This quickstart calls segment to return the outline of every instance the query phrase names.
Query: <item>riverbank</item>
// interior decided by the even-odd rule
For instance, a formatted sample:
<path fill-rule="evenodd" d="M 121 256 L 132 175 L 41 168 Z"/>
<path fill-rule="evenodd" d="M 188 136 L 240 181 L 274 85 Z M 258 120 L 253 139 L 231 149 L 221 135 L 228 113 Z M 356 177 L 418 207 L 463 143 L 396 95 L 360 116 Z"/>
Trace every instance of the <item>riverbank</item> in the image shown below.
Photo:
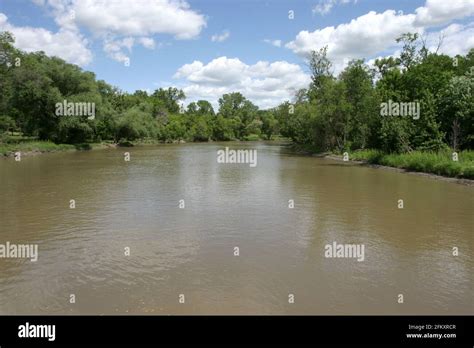
<path fill-rule="evenodd" d="M 388 154 L 375 150 L 360 150 L 349 154 L 349 161 L 378 168 L 394 170 L 441 179 L 449 179 L 449 181 L 456 181 L 460 183 L 474 185 L 474 151 L 462 151 L 458 153 L 458 161 L 454 161 L 452 152 L 448 151 L 436 152 L 438 153 L 417 151 L 403 154 Z M 325 154 L 324 157 L 343 161 L 343 155 L 335 154 Z"/>
<path fill-rule="evenodd" d="M 70 144 L 57 144 L 47 141 L 26 141 L 28 142 L 10 143 L 0 143 L 0 156 L 9 157 L 14 156 L 15 152 L 21 152 L 22 156 L 31 156 L 45 153 L 49 153 L 71 151 L 80 151 L 106 148 L 110 147 L 114 147 L 117 145 L 110 143 L 102 143 Z"/>
<path fill-rule="evenodd" d="M 0 143 L 0 155 L 8 157 L 13 156 L 15 152 L 20 152 L 24 155 L 33 155 L 47 152 L 68 151 L 74 150 L 76 149 L 74 145 L 64 144 L 56 144 L 51 142 L 41 141 L 30 141 L 32 142 L 8 143 Z"/>
<path fill-rule="evenodd" d="M 153 139 L 143 139 L 132 141 L 126 141 L 118 143 L 114 143 L 113 141 L 108 141 L 97 143 L 65 144 L 57 144 L 53 142 L 36 140 L 30 138 L 18 136 L 19 137 L 13 137 L 7 142 L 0 142 L 0 157 L 13 157 L 16 152 L 21 152 L 22 156 L 29 156 L 47 153 L 71 151 L 85 151 L 99 149 L 122 147 L 131 147 L 138 146 L 155 145 L 173 143 L 178 144 L 187 143 L 183 140 L 179 140 L 171 142 L 164 142 Z M 255 140 L 250 139 L 244 140 L 233 140 L 242 142 L 265 141 L 260 139 Z M 279 137 L 275 137 L 270 140 L 273 141 L 279 141 L 286 140 L 286 138 Z"/>
<path fill-rule="evenodd" d="M 379 168 L 394 170 L 442 179 L 451 179 L 460 183 L 469 184 L 474 184 L 474 151 L 468 150 L 457 152 L 457 161 L 453 161 L 453 152 L 448 150 L 437 152 L 432 152 L 414 151 L 410 153 L 398 154 L 390 154 L 377 150 L 372 150 L 359 150 L 352 152 L 348 152 L 348 162 Z M 302 155 L 306 155 L 316 157 L 322 157 L 330 159 L 344 161 L 343 154 L 332 152 L 319 152 L 313 147 L 306 145 L 292 144 L 290 147 L 292 151 Z"/>
<path fill-rule="evenodd" d="M 466 184 L 474 184 L 474 151 L 462 151 L 457 154 L 458 160 L 454 161 L 452 151 L 429 152 L 416 151 L 403 154 L 389 154 L 376 150 L 358 150 L 347 154 L 350 162 L 378 168 L 397 170 L 401 172 L 408 172 L 428 176 L 454 180 Z M 76 144 L 58 144 L 48 141 L 24 140 L 11 143 L 0 143 L 0 155 L 8 157 L 14 156 L 15 152 L 20 151 L 23 157 L 45 153 L 72 151 L 84 151 L 97 149 L 114 148 L 119 146 L 126 147 L 163 144 L 155 140 L 145 139 L 132 142 L 127 142 L 118 144 L 111 142 Z M 328 152 L 322 153 L 309 146 L 291 144 L 290 148 L 296 153 L 318 157 L 323 157 L 335 160 L 343 160 L 342 154 Z"/>
<path fill-rule="evenodd" d="M 18 134 L 8 135 L 4 134 L 1 138 L 0 145 L 0 157 L 10 157 L 14 156 L 15 152 L 21 152 L 22 156 L 31 156 L 45 153 L 49 153 L 71 151 L 86 151 L 90 150 L 123 147 L 130 147 L 144 145 L 154 145 L 162 143 L 154 139 L 142 139 L 134 141 L 124 141 L 117 143 L 110 140 L 106 141 L 91 143 L 67 144 L 57 144 L 53 142 L 44 140 L 38 140 L 37 138 L 25 136 Z"/>

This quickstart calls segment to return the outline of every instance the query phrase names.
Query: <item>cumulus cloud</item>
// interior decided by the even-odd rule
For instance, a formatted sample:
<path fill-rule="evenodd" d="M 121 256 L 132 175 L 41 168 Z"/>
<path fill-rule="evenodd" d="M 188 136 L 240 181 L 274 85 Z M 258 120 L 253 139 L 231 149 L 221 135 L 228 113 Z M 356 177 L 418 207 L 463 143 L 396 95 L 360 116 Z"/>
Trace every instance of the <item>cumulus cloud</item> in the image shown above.
<path fill-rule="evenodd" d="M 216 34 L 212 35 L 211 40 L 213 42 L 222 42 L 226 40 L 230 37 L 230 32 L 226 30 L 220 34 Z"/>
<path fill-rule="evenodd" d="M 286 44 L 286 47 L 292 50 L 299 55 L 305 57 L 309 54 L 311 50 L 317 50 L 322 47 L 328 46 L 328 55 L 334 63 L 336 71 L 341 69 L 350 59 L 368 57 L 394 46 L 394 42 L 395 38 L 406 32 L 421 32 L 423 31 L 413 25 L 415 14 L 407 15 L 398 14 L 392 10 L 388 10 L 382 13 L 370 12 L 353 20 L 349 23 L 342 24 L 336 27 L 331 26 L 316 30 L 312 32 L 306 31 L 300 31 L 294 40 Z"/>
<path fill-rule="evenodd" d="M 158 34 L 168 34 L 179 40 L 196 38 L 206 25 L 206 18 L 201 14 L 191 9 L 189 4 L 183 0 L 151 0 L 143 1 L 109 0 L 34 0 L 35 3 L 48 9 L 61 29 L 79 32 L 79 28 L 86 28 L 95 39 L 103 40 L 104 51 L 112 58 L 121 62 L 128 58 L 127 53 L 123 48 L 129 48 L 120 44 L 125 38 L 132 38 L 134 44 L 138 43 L 149 49 L 155 49 L 155 44 L 152 36 Z"/>
<path fill-rule="evenodd" d="M 144 47 L 149 49 L 153 49 L 156 47 L 155 42 L 153 38 L 143 37 L 142 37 L 138 39 L 139 43 Z"/>
<path fill-rule="evenodd" d="M 8 17 L 4 14 L 0 12 L 0 31 L 8 31 L 12 33 L 15 39 L 15 46 L 27 52 L 44 51 L 47 55 L 59 57 L 71 63 L 76 64 L 81 66 L 85 66 L 91 62 L 93 57 L 92 53 L 88 48 L 88 41 L 78 32 L 74 30 L 69 30 L 61 28 L 58 32 L 52 32 L 43 28 L 27 27 L 18 27 L 8 22 Z"/>
<path fill-rule="evenodd" d="M 130 57 L 123 52 L 123 49 L 127 49 L 129 54 L 130 53 L 135 42 L 135 39 L 131 37 L 128 37 L 121 40 L 105 40 L 103 47 L 104 51 L 108 54 L 108 56 L 119 62 L 126 63 L 126 62 L 130 63 Z"/>
<path fill-rule="evenodd" d="M 441 38 L 441 45 L 438 52 L 452 56 L 459 54 L 464 55 L 468 53 L 470 49 L 474 48 L 474 22 L 471 23 L 466 25 L 452 24 L 440 31 L 427 34 L 427 46 L 430 51 L 435 51 L 438 47 L 439 42 Z"/>
<path fill-rule="evenodd" d="M 333 7 L 339 3 L 342 4 L 346 4 L 351 2 L 357 3 L 357 0 L 320 0 L 316 6 L 312 9 L 313 14 L 319 13 L 321 15 L 325 15 L 329 13 L 332 9 Z"/>
<path fill-rule="evenodd" d="M 96 35 L 101 36 L 109 35 L 126 36 L 146 36 L 156 34 L 169 34 L 174 36 L 178 39 L 188 39 L 197 37 L 206 24 L 204 16 L 191 9 L 188 3 L 182 0 L 155 0 L 139 1 L 117 0 L 46 0 L 47 6 L 52 9 L 55 19 L 60 25 L 64 27 L 65 17 L 72 18 L 75 24 L 86 28 Z"/>
<path fill-rule="evenodd" d="M 103 42 L 103 49 L 106 54 L 111 58 L 119 62 L 124 63 L 130 63 L 130 54 L 132 51 L 133 46 L 137 43 L 148 49 L 154 49 L 156 46 L 155 41 L 151 38 L 145 37 L 141 37 L 136 39 L 132 37 L 127 37 L 120 40 L 116 40 L 105 38 Z"/>
<path fill-rule="evenodd" d="M 210 100 L 216 107 L 218 98 L 223 94 L 233 92 L 240 92 L 261 108 L 273 107 L 286 100 L 291 100 L 297 90 L 308 86 L 310 82 L 310 76 L 304 73 L 299 65 L 289 63 L 285 61 L 278 61 L 274 62 L 260 61 L 253 65 L 246 64 L 237 58 L 228 58 L 223 56 L 213 60 L 206 64 L 199 61 L 184 65 L 178 69 L 173 78 L 184 79 L 186 83 L 182 87 L 189 101 L 201 99 Z"/>
<path fill-rule="evenodd" d="M 334 65 L 334 69 L 337 74 L 351 59 L 370 58 L 378 54 L 389 51 L 393 52 L 400 47 L 395 43 L 395 39 L 404 33 L 410 32 L 433 37 L 433 33 L 428 32 L 429 28 L 436 25 L 444 25 L 455 19 L 463 18 L 474 13 L 474 0 L 452 0 L 448 2 L 441 0 L 427 0 L 425 6 L 417 8 L 414 13 L 406 14 L 400 11 L 388 10 L 382 13 L 371 11 L 348 22 L 335 26 L 330 26 L 312 31 L 303 30 L 298 33 L 294 40 L 289 42 L 284 46 L 303 57 L 307 57 L 311 50 L 316 50 L 328 45 L 328 55 Z M 445 39 L 443 45 L 448 45 L 453 53 L 455 48 L 462 49 L 456 53 L 465 52 L 465 47 L 470 41 L 466 35 L 471 32 L 465 28 L 454 27 L 450 30 L 460 30 L 456 35 L 451 35 Z M 466 44 L 461 43 L 460 38 L 468 39 Z M 435 35 L 440 35 L 438 31 Z"/>
<path fill-rule="evenodd" d="M 265 39 L 264 42 L 268 43 L 276 47 L 281 47 L 282 43 L 282 40 L 273 40 Z"/>
<path fill-rule="evenodd" d="M 441 25 L 449 22 L 454 19 L 460 19 L 474 14 L 474 0 L 452 0 L 448 1 L 442 0 L 427 0 L 424 6 L 416 9 L 416 17 L 415 24 L 418 26 L 428 26 Z"/>

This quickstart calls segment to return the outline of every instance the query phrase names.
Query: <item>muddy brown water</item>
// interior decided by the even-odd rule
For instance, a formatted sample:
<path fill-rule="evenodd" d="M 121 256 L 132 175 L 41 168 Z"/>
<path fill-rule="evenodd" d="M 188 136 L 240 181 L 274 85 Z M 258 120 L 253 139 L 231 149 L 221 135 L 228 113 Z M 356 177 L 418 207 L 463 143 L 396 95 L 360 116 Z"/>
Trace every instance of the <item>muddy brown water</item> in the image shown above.
<path fill-rule="evenodd" d="M 423 177 L 339 162 L 328 159 L 293 155 L 281 144 L 257 142 L 165 145 L 51 154 L 27 157 L 18 162 L 11 158 L 0 160 L 0 243 L 38 244 L 38 260 L 0 257 L 0 314 L 470 314 L 474 313 L 473 294 L 474 187 Z M 255 169 L 246 164 L 218 164 L 216 151 L 226 146 L 232 149 L 257 149 L 258 161 Z M 334 243 L 364 245 L 364 260 L 325 257 L 325 245 Z M 130 151 L 130 162 L 123 161 L 125 151 Z M 75 199 L 76 209 L 70 209 L 70 199 Z M 398 199 L 403 199 L 404 209 L 398 209 Z M 289 209 L 289 200 L 294 200 L 294 209 Z M 458 248 L 460 254 L 453 256 L 453 248 Z M 70 303 L 71 294 L 75 294 L 75 303 Z M 398 303 L 399 294 L 403 294 L 403 303 Z M 180 200 L 184 200 L 184 209 L 179 208 Z M 180 294 L 184 294 L 184 303 L 180 303 Z"/>

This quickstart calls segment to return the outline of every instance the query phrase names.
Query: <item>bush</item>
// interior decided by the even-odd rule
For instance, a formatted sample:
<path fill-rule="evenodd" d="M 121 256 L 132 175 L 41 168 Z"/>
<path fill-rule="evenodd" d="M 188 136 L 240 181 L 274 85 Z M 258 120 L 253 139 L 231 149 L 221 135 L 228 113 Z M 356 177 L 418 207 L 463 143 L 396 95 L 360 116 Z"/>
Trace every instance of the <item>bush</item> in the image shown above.
<path fill-rule="evenodd" d="M 14 119 L 9 116 L 5 115 L 0 115 L 0 133 L 5 132 L 12 131 L 16 129 L 16 123 L 15 123 Z"/>
<path fill-rule="evenodd" d="M 386 154 L 377 150 L 368 149 L 366 150 L 358 150 L 351 154 L 350 158 L 354 160 L 362 160 L 372 164 L 378 164 L 393 167 L 401 168 L 413 171 L 420 172 L 430 173 L 444 176 L 453 177 L 474 178 L 474 151 L 463 151 L 458 154 L 459 161 L 452 161 L 452 150 L 447 150 L 436 152 L 429 152 L 415 151 L 410 153 L 398 154 Z"/>
<path fill-rule="evenodd" d="M 55 139 L 57 143 L 64 143 L 71 144 L 84 143 L 90 141 L 92 138 L 94 133 L 91 127 L 88 122 L 79 117 L 73 116 L 64 116 L 60 118 L 58 128 L 58 135 L 56 139 Z"/>
<path fill-rule="evenodd" d="M 122 139 L 118 142 L 118 146 L 123 147 L 132 147 L 135 145 L 132 142 Z"/>
<path fill-rule="evenodd" d="M 118 122 L 116 139 L 123 139 L 132 141 L 141 138 L 151 137 L 156 138 L 158 134 L 158 126 L 156 120 L 147 111 L 143 110 L 143 106 L 137 106 L 128 110 L 122 114 Z"/>
<path fill-rule="evenodd" d="M 250 134 L 244 137 L 245 142 L 246 141 L 256 141 L 260 140 L 260 136 L 256 134 Z"/>
<path fill-rule="evenodd" d="M 469 179 L 474 179 L 474 165 L 472 165 L 464 168 L 463 169 L 461 176 L 462 177 Z"/>
<path fill-rule="evenodd" d="M 88 151 L 86 150 L 91 150 L 92 148 L 92 146 L 88 143 L 79 143 L 81 144 L 76 144 L 74 145 L 77 150 Z"/>

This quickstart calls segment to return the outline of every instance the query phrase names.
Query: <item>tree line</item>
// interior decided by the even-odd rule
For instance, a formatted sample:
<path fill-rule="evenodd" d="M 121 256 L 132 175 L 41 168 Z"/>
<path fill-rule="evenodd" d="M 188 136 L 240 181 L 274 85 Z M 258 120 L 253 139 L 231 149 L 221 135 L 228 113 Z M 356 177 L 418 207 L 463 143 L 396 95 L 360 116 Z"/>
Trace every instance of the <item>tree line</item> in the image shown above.
<path fill-rule="evenodd" d="M 406 33 L 397 40 L 403 44 L 399 57 L 389 57 L 375 60 L 374 68 L 370 68 L 361 60 L 354 60 L 335 78 L 331 72 L 331 63 L 327 57 L 327 47 L 311 53 L 310 63 L 312 82 L 308 89 L 299 92 L 296 99 L 294 116 L 286 112 L 290 104 L 281 105 L 277 110 L 281 133 L 293 139 L 296 143 L 312 145 L 317 151 L 350 150 L 371 148 L 389 152 L 408 152 L 416 150 L 437 151 L 447 147 L 455 149 L 472 149 L 474 144 L 474 48 L 465 56 L 452 57 L 434 52 L 430 52 L 417 34 Z M 419 117 L 395 116 L 383 116 L 383 108 L 388 104 L 416 103 L 419 107 Z"/>
<path fill-rule="evenodd" d="M 438 150 L 448 147 L 456 149 L 472 149 L 474 144 L 474 68 L 474 48 L 465 56 L 452 57 L 429 51 L 417 34 L 405 34 L 396 40 L 402 44 L 400 56 L 377 59 L 372 69 L 362 60 L 352 60 L 342 72 L 335 76 L 325 47 L 312 52 L 309 60 L 312 82 L 306 89 L 299 90 L 292 101 L 288 101 L 272 109 L 261 110 L 240 93 L 225 94 L 218 100 L 219 106 L 217 112 L 206 99 L 190 103 L 185 109 L 182 104 L 186 96 L 183 91 L 175 88 L 160 88 L 151 93 L 139 90 L 129 94 L 101 80 L 97 80 L 94 74 L 56 57 L 48 57 L 42 52 L 27 53 L 14 48 L 14 39 L 9 32 L 1 32 L 0 40 L 0 132 L 15 132 L 59 143 L 76 143 L 110 141 L 116 142 L 149 139 L 166 142 L 183 141 L 211 141 L 273 139 L 276 135 L 290 138 L 294 143 L 309 146 L 316 151 L 337 151 L 363 149 L 379 149 L 386 152 L 409 152 L 413 150 Z M 95 104 L 95 114 L 92 119 L 86 115 L 57 116 L 55 106 L 64 101 L 80 103 L 86 102 Z M 412 103 L 419 107 L 419 117 L 381 115 L 381 105 L 400 103 Z"/>

